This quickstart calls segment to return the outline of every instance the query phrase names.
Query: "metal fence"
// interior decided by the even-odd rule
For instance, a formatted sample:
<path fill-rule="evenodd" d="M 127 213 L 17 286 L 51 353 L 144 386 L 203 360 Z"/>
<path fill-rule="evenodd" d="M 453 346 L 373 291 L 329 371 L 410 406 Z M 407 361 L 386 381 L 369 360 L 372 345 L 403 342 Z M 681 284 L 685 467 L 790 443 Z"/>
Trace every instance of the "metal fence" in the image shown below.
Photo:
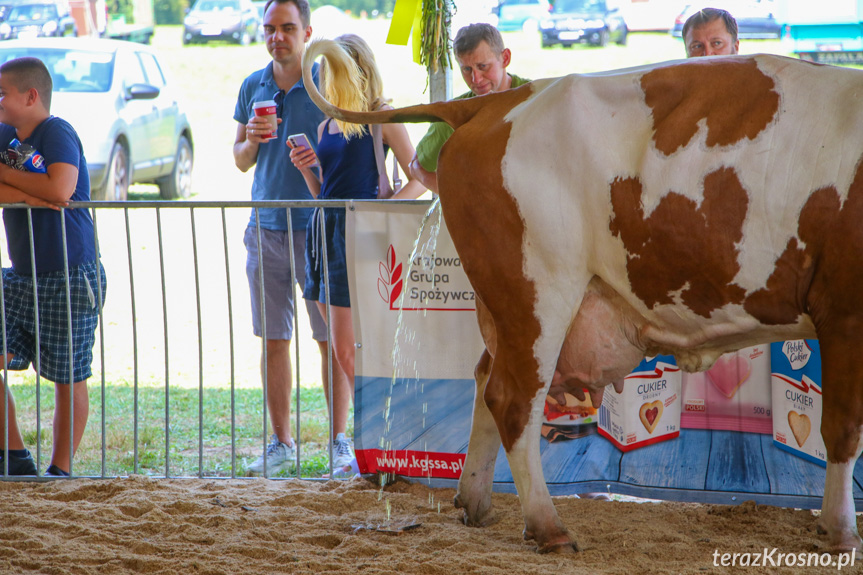
<path fill-rule="evenodd" d="M 98 399 L 70 471 L 73 477 L 105 478 L 141 473 L 157 477 L 244 477 L 246 461 L 266 452 L 268 433 L 266 344 L 252 335 L 246 274 L 236 269 L 247 257 L 241 240 L 251 211 L 253 221 L 259 221 L 260 208 L 286 209 L 290 228 L 291 208 L 309 207 L 353 209 L 354 201 L 319 200 L 311 201 L 219 202 L 75 202 L 66 209 L 91 209 L 97 250 L 107 275 L 108 292 L 100 313 L 89 396 Z M 295 286 L 292 355 L 295 436 L 298 447 L 293 477 L 319 477 L 332 463 L 332 414 L 319 394 L 309 393 L 301 387 L 306 362 L 316 364 L 317 345 L 312 345 L 303 308 Z M 48 432 L 42 418 L 54 410 L 45 388 L 51 389 L 33 369 L 25 373 L 8 371 L 4 362 L 3 371 L 6 393 L 2 402 L 4 433 L 0 450 L 8 451 L 10 398 L 14 395 L 18 423 L 37 464 L 37 476 L 9 476 L 7 457 L 0 466 L 0 480 L 42 480 Z M 68 324 L 71 336 L 68 258 L 64 252 Z M 323 376 L 332 397 L 332 346 L 327 345 L 329 372 Z M 27 209 L 32 255 L 33 239 L 32 207 L 2 206 Z M 4 240 L 0 249 L 0 265 L 9 267 Z M 6 318 L 4 289 L 0 289 L 0 310 Z M 75 417 L 69 400 L 70 442 Z M 262 309 L 261 326 L 266 334 L 266 311 Z M 329 301 L 329 277 L 324 274 L 325 292 Z M 34 280 L 34 316 L 39 314 Z M 299 263 L 291 260 L 293 278 Z M 326 242 L 322 218 L 321 241 Z M 5 320 L 1 332 L 6 343 Z M 96 293 L 101 303 L 101 284 Z"/>

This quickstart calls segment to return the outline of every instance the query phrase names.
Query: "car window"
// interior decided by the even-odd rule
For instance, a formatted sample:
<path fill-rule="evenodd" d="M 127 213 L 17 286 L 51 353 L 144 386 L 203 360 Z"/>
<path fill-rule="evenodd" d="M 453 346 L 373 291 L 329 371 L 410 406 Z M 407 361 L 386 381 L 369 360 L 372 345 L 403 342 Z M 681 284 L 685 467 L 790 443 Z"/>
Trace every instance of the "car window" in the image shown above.
<path fill-rule="evenodd" d="M 220 11 L 229 12 L 238 10 L 238 2 L 235 0 L 201 0 L 195 5 L 195 9 L 201 11 Z"/>
<path fill-rule="evenodd" d="M 554 11 L 557 12 L 606 12 L 606 4 L 605 0 L 556 0 L 554 7 Z"/>
<path fill-rule="evenodd" d="M 122 76 L 123 88 L 128 88 L 132 85 L 138 83 L 147 83 L 146 76 L 139 60 L 135 54 L 131 52 L 122 51 L 118 53 L 117 69 L 121 72 Z"/>
<path fill-rule="evenodd" d="M 147 80 L 148 83 L 159 88 L 163 88 L 166 84 L 164 76 L 158 63 L 152 54 L 144 52 L 138 52 L 138 56 L 145 71 Z"/>
<path fill-rule="evenodd" d="M 0 63 L 16 58 L 26 56 L 39 58 L 46 64 L 52 77 L 55 92 L 105 92 L 109 90 L 113 79 L 113 54 L 104 52 L 80 50 L 21 48 L 10 49 L 0 47 Z"/>
<path fill-rule="evenodd" d="M 8 20 L 13 21 L 40 20 L 53 19 L 57 19 L 57 12 L 56 7 L 52 4 L 24 4 L 13 6 L 10 12 Z"/>

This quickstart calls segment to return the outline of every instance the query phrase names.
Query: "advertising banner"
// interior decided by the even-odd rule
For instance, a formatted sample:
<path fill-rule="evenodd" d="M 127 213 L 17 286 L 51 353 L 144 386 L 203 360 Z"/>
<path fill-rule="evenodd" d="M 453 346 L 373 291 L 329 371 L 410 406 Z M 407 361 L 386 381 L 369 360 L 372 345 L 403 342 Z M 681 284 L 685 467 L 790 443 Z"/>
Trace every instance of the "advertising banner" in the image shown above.
<path fill-rule="evenodd" d="M 361 473 L 387 472 L 410 476 L 458 479 L 466 451 L 474 393 L 473 369 L 484 348 L 476 322 L 474 294 L 438 211 L 427 219 L 422 236 L 417 236 L 427 209 L 423 206 L 404 206 L 394 202 L 385 205 L 356 203 L 347 220 L 348 255 L 354 328 L 357 340 L 354 440 Z"/>
<path fill-rule="evenodd" d="M 824 484 L 823 444 L 820 440 L 820 360 L 816 341 L 775 343 L 757 346 L 722 356 L 709 371 L 697 374 L 681 374 L 671 356 L 647 358 L 626 378 L 620 395 L 609 385 L 599 409 L 566 393 L 562 402 L 547 397 L 539 447 L 546 481 L 553 496 L 604 491 L 661 499 L 715 503 L 756 502 L 785 506 L 820 508 Z M 354 440 L 361 473 L 383 473 L 414 477 L 436 486 L 453 486 L 461 473 L 468 444 L 475 391 L 473 370 L 484 348 L 476 322 L 474 294 L 438 209 L 426 214 L 427 206 L 357 202 L 348 209 L 347 228 L 352 313 L 357 342 Z M 504 450 L 497 457 L 494 480 L 496 491 L 516 491 Z M 855 471 L 855 499 L 863 505 L 863 467 L 859 463 Z M 787 366 L 770 360 L 780 352 Z"/>

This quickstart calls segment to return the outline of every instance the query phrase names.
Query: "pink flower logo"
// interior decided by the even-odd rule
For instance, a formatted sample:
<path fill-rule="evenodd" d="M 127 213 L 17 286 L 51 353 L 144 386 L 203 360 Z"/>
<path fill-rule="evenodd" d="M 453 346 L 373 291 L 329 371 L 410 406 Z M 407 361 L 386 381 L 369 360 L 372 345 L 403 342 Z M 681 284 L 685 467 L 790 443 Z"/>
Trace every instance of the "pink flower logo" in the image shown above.
<path fill-rule="evenodd" d="M 383 301 L 388 304 L 391 310 L 396 309 L 395 305 L 403 289 L 402 266 L 401 262 L 396 265 L 396 257 L 394 248 L 391 244 L 387 251 L 386 260 L 383 262 L 379 262 L 378 292 Z"/>

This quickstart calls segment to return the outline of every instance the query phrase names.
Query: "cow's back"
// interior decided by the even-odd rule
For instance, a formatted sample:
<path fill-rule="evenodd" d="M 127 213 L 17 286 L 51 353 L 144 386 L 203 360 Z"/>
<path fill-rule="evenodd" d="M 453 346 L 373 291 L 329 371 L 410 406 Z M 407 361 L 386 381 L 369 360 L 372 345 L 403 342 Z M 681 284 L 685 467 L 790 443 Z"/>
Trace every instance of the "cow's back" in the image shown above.
<path fill-rule="evenodd" d="M 537 82 L 532 95 L 506 115 L 511 127 L 502 164 L 503 181 L 526 225 L 524 271 L 529 280 L 555 284 L 536 296 L 539 309 L 555 306 L 566 286 L 584 283 L 584 269 L 602 278 L 653 324 L 673 335 L 696 340 L 730 338 L 761 329 L 767 316 L 777 334 L 787 335 L 784 325 L 811 336 L 812 325 L 796 298 L 779 311 L 757 311 L 757 294 L 766 290 L 791 242 L 803 243 L 798 231 L 801 212 L 816 190 L 833 189 L 841 202 L 847 198 L 863 149 L 863 73 L 759 54 L 753 57 L 705 58 L 616 73 L 567 77 Z M 790 281 L 800 283 L 810 280 L 804 274 Z M 549 262 L 548 253 L 557 254 L 561 261 Z"/>

